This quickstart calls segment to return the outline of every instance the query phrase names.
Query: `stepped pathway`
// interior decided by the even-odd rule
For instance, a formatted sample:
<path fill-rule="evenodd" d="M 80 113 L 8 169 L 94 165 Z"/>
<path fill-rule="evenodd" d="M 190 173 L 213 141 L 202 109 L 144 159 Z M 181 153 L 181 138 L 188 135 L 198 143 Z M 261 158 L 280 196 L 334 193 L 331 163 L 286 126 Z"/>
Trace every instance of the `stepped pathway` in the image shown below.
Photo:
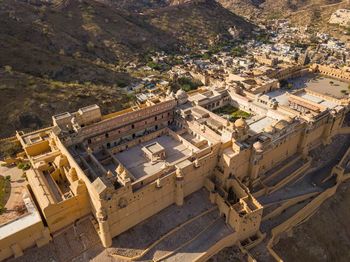
<path fill-rule="evenodd" d="M 197 258 L 202 255 L 211 247 L 224 238 L 234 233 L 234 230 L 228 226 L 223 218 L 218 218 L 213 224 L 209 226 L 199 235 L 190 242 L 169 256 L 164 257 L 155 261 L 169 261 L 173 262 L 188 261 L 196 261 Z"/>
<path fill-rule="evenodd" d="M 255 193 L 259 191 L 264 188 L 263 184 L 266 186 L 268 182 L 274 179 L 277 177 L 288 167 L 299 160 L 300 159 L 300 155 L 296 154 L 286 159 L 271 169 L 266 172 L 266 173 L 261 175 L 260 178 L 260 179 L 262 183 L 260 183 L 254 186 L 254 187 L 252 190 L 253 193 Z"/>
<path fill-rule="evenodd" d="M 301 159 L 298 159 L 295 163 L 277 172 L 277 174 L 272 178 L 265 182 L 264 180 L 265 185 L 270 186 L 268 187 L 273 186 L 277 184 L 285 178 L 293 173 L 302 167 L 302 166 L 307 162 Z"/>
<path fill-rule="evenodd" d="M 169 254 L 170 253 L 175 251 L 183 245 L 189 242 L 198 236 L 209 227 L 214 224 L 219 217 L 219 213 L 216 209 L 201 216 L 200 216 L 189 223 L 180 228 L 176 231 L 166 237 L 160 242 L 155 246 L 148 251 L 141 259 L 144 260 L 154 260 L 156 261 Z"/>
<path fill-rule="evenodd" d="M 265 184 L 273 178 L 277 176 L 289 166 L 294 163 L 300 160 L 300 155 L 294 155 L 286 159 L 268 171 L 263 175 L 262 174 L 262 179 L 261 179 L 263 182 Z"/>

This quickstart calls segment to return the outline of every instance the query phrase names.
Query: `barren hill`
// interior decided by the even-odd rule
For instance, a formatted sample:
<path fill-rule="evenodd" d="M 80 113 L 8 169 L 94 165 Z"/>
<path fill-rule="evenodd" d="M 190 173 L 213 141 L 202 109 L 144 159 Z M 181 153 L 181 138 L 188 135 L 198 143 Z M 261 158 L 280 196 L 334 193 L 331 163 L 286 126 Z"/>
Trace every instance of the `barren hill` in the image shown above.
<path fill-rule="evenodd" d="M 128 59 L 149 49 L 175 48 L 176 42 L 165 33 L 152 26 L 139 17 L 92 1 L 85 1 L 81 3 L 77 1 L 71 1 L 62 9 L 57 9 L 53 7 L 44 5 L 38 6 L 22 2 L 4 1 L 0 6 L 0 43 L 0 66 L 9 65 L 15 70 L 42 77 L 47 76 L 53 79 L 65 81 L 77 81 L 82 82 L 87 81 L 102 82 L 110 84 L 125 80 L 126 76 L 120 73 L 117 67 L 121 61 Z"/>
<path fill-rule="evenodd" d="M 298 12 L 304 10 L 311 10 L 317 7 L 342 2 L 341 0 L 277 0 L 279 1 L 271 0 L 218 0 L 224 7 L 238 14 L 250 17 L 254 19 L 257 15 L 261 17 L 274 18 L 281 18 L 289 15 L 295 12 Z"/>
<path fill-rule="evenodd" d="M 0 4 L 0 69 L 6 70 L 6 78 L 0 78 L 0 97 L 11 97 L 8 92 L 13 95 L 22 91 L 21 95 L 2 102 L 8 109 L 3 112 L 4 119 L 11 119 L 11 125 L 5 125 L 6 121 L 1 121 L 0 137 L 10 135 L 17 129 L 34 129 L 50 123 L 50 116 L 63 110 L 73 110 L 93 102 L 103 105 L 107 112 L 117 109 L 127 103 L 126 95 L 119 89 L 127 85 L 133 80 L 125 69 L 125 65 L 133 61 L 140 61 L 151 52 L 158 51 L 179 52 L 182 46 L 188 49 L 210 44 L 223 37 L 230 37 L 227 30 L 232 27 L 241 33 L 250 32 L 252 25 L 224 8 L 213 0 L 196 1 L 172 6 L 166 1 L 112 0 L 56 0 L 52 1 L 38 0 L 2 0 Z M 98 94 L 91 100 L 83 94 L 90 94 L 91 87 L 101 93 L 112 93 L 115 100 L 105 103 L 106 98 Z M 135 3 L 144 8 L 144 13 L 135 12 Z M 148 3 L 157 3 L 155 10 L 149 7 Z M 50 102 L 53 106 L 48 110 L 43 110 Z M 26 85 L 25 81 L 30 81 L 31 85 Z M 31 117 L 21 117 L 25 113 Z M 64 88 L 65 83 L 70 88 Z M 114 106 L 113 101 L 119 104 Z M 96 83 L 99 87 L 93 87 Z M 91 95 L 96 94 L 94 90 Z"/>
<path fill-rule="evenodd" d="M 151 24 L 170 34 L 186 46 L 195 46 L 199 44 L 210 44 L 220 39 L 231 38 L 231 37 L 228 31 L 230 28 L 234 28 L 239 36 L 248 35 L 252 30 L 253 26 L 245 20 L 224 8 L 218 3 L 212 0 L 203 0 L 201 1 L 191 1 L 177 5 L 173 5 L 146 13 Z"/>
<path fill-rule="evenodd" d="M 177 51 L 180 46 L 191 47 L 212 42 L 217 36 L 226 35 L 229 28 L 234 27 L 241 32 L 250 32 L 251 25 L 239 17 L 228 11 L 214 1 L 207 0 L 162 8 L 147 12 L 146 16 L 123 10 L 123 6 L 113 7 L 94 1 L 64 1 L 60 4 L 52 5 L 40 4 L 36 1 L 29 4 L 25 1 L 17 1 L 5 0 L 0 5 L 0 66 L 10 65 L 15 70 L 39 76 L 65 81 L 75 80 L 80 81 L 100 81 L 106 83 L 114 83 L 119 79 L 125 80 L 126 76 L 121 74 L 118 66 L 151 50 Z M 217 17 L 221 17 L 220 23 Z"/>

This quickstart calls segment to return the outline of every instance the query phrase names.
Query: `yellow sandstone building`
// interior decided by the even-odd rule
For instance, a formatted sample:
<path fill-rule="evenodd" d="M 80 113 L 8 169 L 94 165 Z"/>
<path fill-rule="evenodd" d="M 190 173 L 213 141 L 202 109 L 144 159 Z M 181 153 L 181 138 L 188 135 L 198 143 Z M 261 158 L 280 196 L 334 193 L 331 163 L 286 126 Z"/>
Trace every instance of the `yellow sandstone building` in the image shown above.
<path fill-rule="evenodd" d="M 242 242 L 249 243 L 260 237 L 259 229 L 264 208 L 255 198 L 273 192 L 290 181 L 291 177 L 299 174 L 310 166 L 309 151 L 322 144 L 328 144 L 341 128 L 349 105 L 349 97 L 341 91 L 343 85 L 348 85 L 348 77 L 343 78 L 340 73 L 315 66 L 280 72 L 278 79 L 294 79 L 294 88 L 281 88 L 277 85 L 269 85 L 257 92 L 251 92 L 243 86 L 232 83 L 224 87 L 205 87 L 189 94 L 182 91 L 160 95 L 134 107 L 108 115 L 101 115 L 100 109 L 96 104 L 71 113 L 65 113 L 53 116 L 53 125 L 47 129 L 25 134 L 18 131 L 17 136 L 32 166 L 27 175 L 31 196 L 42 217 L 41 231 L 57 232 L 89 214 L 93 215 L 96 229 L 104 246 L 110 248 L 113 239 L 172 205 L 185 206 L 188 197 L 199 192 L 204 201 L 208 201 L 210 207 L 197 216 L 202 218 L 211 212 L 215 212 L 215 223 L 208 223 L 202 232 L 215 226 L 215 231 L 221 234 L 201 252 L 189 260 L 205 260 L 223 248 Z M 19 255 L 26 247 L 15 241 L 4 241 L 0 240 L 0 260 L 13 255 Z M 275 181 L 272 170 L 281 165 L 287 166 L 298 162 L 298 169 L 290 171 L 291 176 Z M 119 254 L 126 259 L 140 259 L 146 252 L 136 255 Z M 177 256 L 175 252 L 155 260 L 161 260 Z M 340 85 L 331 85 L 327 73 L 335 81 Z M 25 233 L 17 236 L 23 238 L 28 237 Z M 243 113 L 235 116 L 230 111 Z M 48 242 L 50 237 L 46 232 L 45 237 Z"/>

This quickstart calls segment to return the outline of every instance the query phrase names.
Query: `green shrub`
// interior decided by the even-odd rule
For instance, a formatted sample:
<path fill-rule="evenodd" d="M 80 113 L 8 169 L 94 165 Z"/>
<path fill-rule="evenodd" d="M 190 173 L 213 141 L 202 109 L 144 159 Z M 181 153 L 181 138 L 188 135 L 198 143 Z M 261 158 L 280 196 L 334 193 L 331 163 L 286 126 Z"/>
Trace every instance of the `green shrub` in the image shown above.
<path fill-rule="evenodd" d="M 236 110 L 238 111 L 233 112 L 231 115 L 232 118 L 236 119 L 240 118 L 244 118 L 245 119 L 250 117 L 251 115 L 250 113 L 240 110 Z"/>
<path fill-rule="evenodd" d="M 182 85 L 181 89 L 182 87 L 182 91 L 183 90 L 187 92 L 192 90 L 191 86 L 189 84 L 186 84 Z"/>
<path fill-rule="evenodd" d="M 0 157 L 13 157 L 17 154 L 22 151 L 22 148 L 20 144 L 15 142 L 9 141 L 2 141 L 4 142 L 0 142 Z"/>
<path fill-rule="evenodd" d="M 211 58 L 211 54 L 208 52 L 207 52 L 202 55 L 202 59 L 203 59 L 207 60 Z"/>
<path fill-rule="evenodd" d="M 160 70 L 161 68 L 161 66 L 157 63 L 153 62 L 155 61 L 151 61 L 147 63 L 147 66 L 155 70 Z"/>
<path fill-rule="evenodd" d="M 0 205 L 0 215 L 6 212 L 6 210 L 7 210 L 4 206 Z"/>
<path fill-rule="evenodd" d="M 127 82 L 121 79 L 118 79 L 116 82 L 117 85 L 122 88 L 126 87 L 128 85 Z"/>
<path fill-rule="evenodd" d="M 245 55 L 246 52 L 245 51 L 242 47 L 237 46 L 237 47 L 232 48 L 231 50 L 231 54 L 234 56 L 240 57 L 241 56 Z"/>
<path fill-rule="evenodd" d="M 187 92 L 193 90 L 197 89 L 198 87 L 203 85 L 200 81 L 186 77 L 182 77 L 178 79 L 177 82 L 181 89 L 182 89 Z"/>
<path fill-rule="evenodd" d="M 23 168 L 23 170 L 27 170 L 30 169 L 31 165 L 28 163 L 26 163 Z"/>
<path fill-rule="evenodd" d="M 30 169 L 30 164 L 29 163 L 25 163 L 21 162 L 17 164 L 17 166 L 19 169 L 26 170 Z"/>

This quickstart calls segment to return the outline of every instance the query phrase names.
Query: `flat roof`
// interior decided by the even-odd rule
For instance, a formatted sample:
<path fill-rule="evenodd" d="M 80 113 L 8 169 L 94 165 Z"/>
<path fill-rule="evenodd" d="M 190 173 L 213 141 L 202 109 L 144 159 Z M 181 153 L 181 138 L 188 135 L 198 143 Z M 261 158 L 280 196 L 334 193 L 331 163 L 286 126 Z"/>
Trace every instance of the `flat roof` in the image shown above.
<path fill-rule="evenodd" d="M 164 150 L 164 146 L 163 148 L 158 142 L 154 142 L 154 143 L 149 144 L 144 147 L 150 151 L 150 152 L 154 154 L 154 153 L 158 153 Z"/>
<path fill-rule="evenodd" d="M 199 101 L 197 102 L 203 101 L 208 99 L 208 97 L 200 93 L 197 93 L 189 97 L 189 100 L 192 101 Z"/>
<path fill-rule="evenodd" d="M 302 93 L 299 95 L 298 96 L 307 100 L 318 104 L 324 101 L 324 99 L 314 96 L 304 92 L 305 93 Z"/>
<path fill-rule="evenodd" d="M 78 110 L 80 110 L 84 112 L 86 112 L 92 110 L 100 109 L 100 107 L 98 105 L 94 104 L 92 105 L 88 105 L 90 106 L 83 107 Z"/>
<path fill-rule="evenodd" d="M 41 218 L 38 211 L 37 210 L 32 201 L 29 197 L 23 199 L 25 205 L 28 211 L 25 215 L 14 220 L 9 222 L 2 226 L 0 226 L 0 240 L 4 239 L 9 236 L 40 222 L 41 222 Z"/>
<path fill-rule="evenodd" d="M 275 121 L 274 119 L 266 116 L 262 118 L 261 118 L 254 122 L 253 122 L 250 124 L 249 125 L 250 130 L 251 130 L 257 134 L 262 132 L 264 128 L 265 128 L 272 125 Z"/>
<path fill-rule="evenodd" d="M 63 113 L 57 114 L 52 117 L 57 120 L 60 119 L 68 117 L 72 116 L 71 115 L 69 112 L 65 112 Z"/>
<path fill-rule="evenodd" d="M 292 83 L 294 88 L 305 88 L 311 91 L 339 99 L 348 97 L 348 96 L 340 91 L 344 90 L 349 91 L 348 88 L 349 83 L 348 82 L 318 74 L 310 74 L 312 73 L 306 75 L 288 80 L 289 83 Z"/>
<path fill-rule="evenodd" d="M 115 154 L 115 156 L 130 173 L 137 179 L 143 178 L 143 176 L 155 174 L 164 168 L 164 163 L 173 164 L 182 158 L 187 157 L 191 155 L 191 150 L 186 147 L 182 142 L 176 140 L 169 135 L 164 135 L 140 144 L 130 148 L 122 152 Z M 143 153 L 142 148 L 153 143 L 157 143 L 165 149 L 166 158 L 153 163 L 146 158 Z"/>
<path fill-rule="evenodd" d="M 288 105 L 288 92 L 284 89 L 280 89 L 276 90 L 265 94 L 270 98 L 275 98 L 277 102 L 281 105 Z"/>
<path fill-rule="evenodd" d="M 296 90 L 305 88 L 306 92 L 296 92 L 295 95 L 314 103 L 316 103 L 331 109 L 332 109 L 339 105 L 336 102 L 329 100 L 325 97 L 321 97 L 324 95 L 338 99 L 346 98 L 348 96 L 340 91 L 343 90 L 348 90 L 348 84 L 344 81 L 338 80 L 320 75 L 314 74 L 307 74 L 307 75 L 290 79 L 288 82 L 293 83 L 293 88 L 289 89 L 283 88 L 270 92 L 266 94 L 269 98 L 274 98 L 281 105 L 288 106 L 288 92 L 292 93 Z M 313 94 L 307 92 L 308 90 L 315 93 Z M 321 96 L 317 96 L 318 93 Z"/>

